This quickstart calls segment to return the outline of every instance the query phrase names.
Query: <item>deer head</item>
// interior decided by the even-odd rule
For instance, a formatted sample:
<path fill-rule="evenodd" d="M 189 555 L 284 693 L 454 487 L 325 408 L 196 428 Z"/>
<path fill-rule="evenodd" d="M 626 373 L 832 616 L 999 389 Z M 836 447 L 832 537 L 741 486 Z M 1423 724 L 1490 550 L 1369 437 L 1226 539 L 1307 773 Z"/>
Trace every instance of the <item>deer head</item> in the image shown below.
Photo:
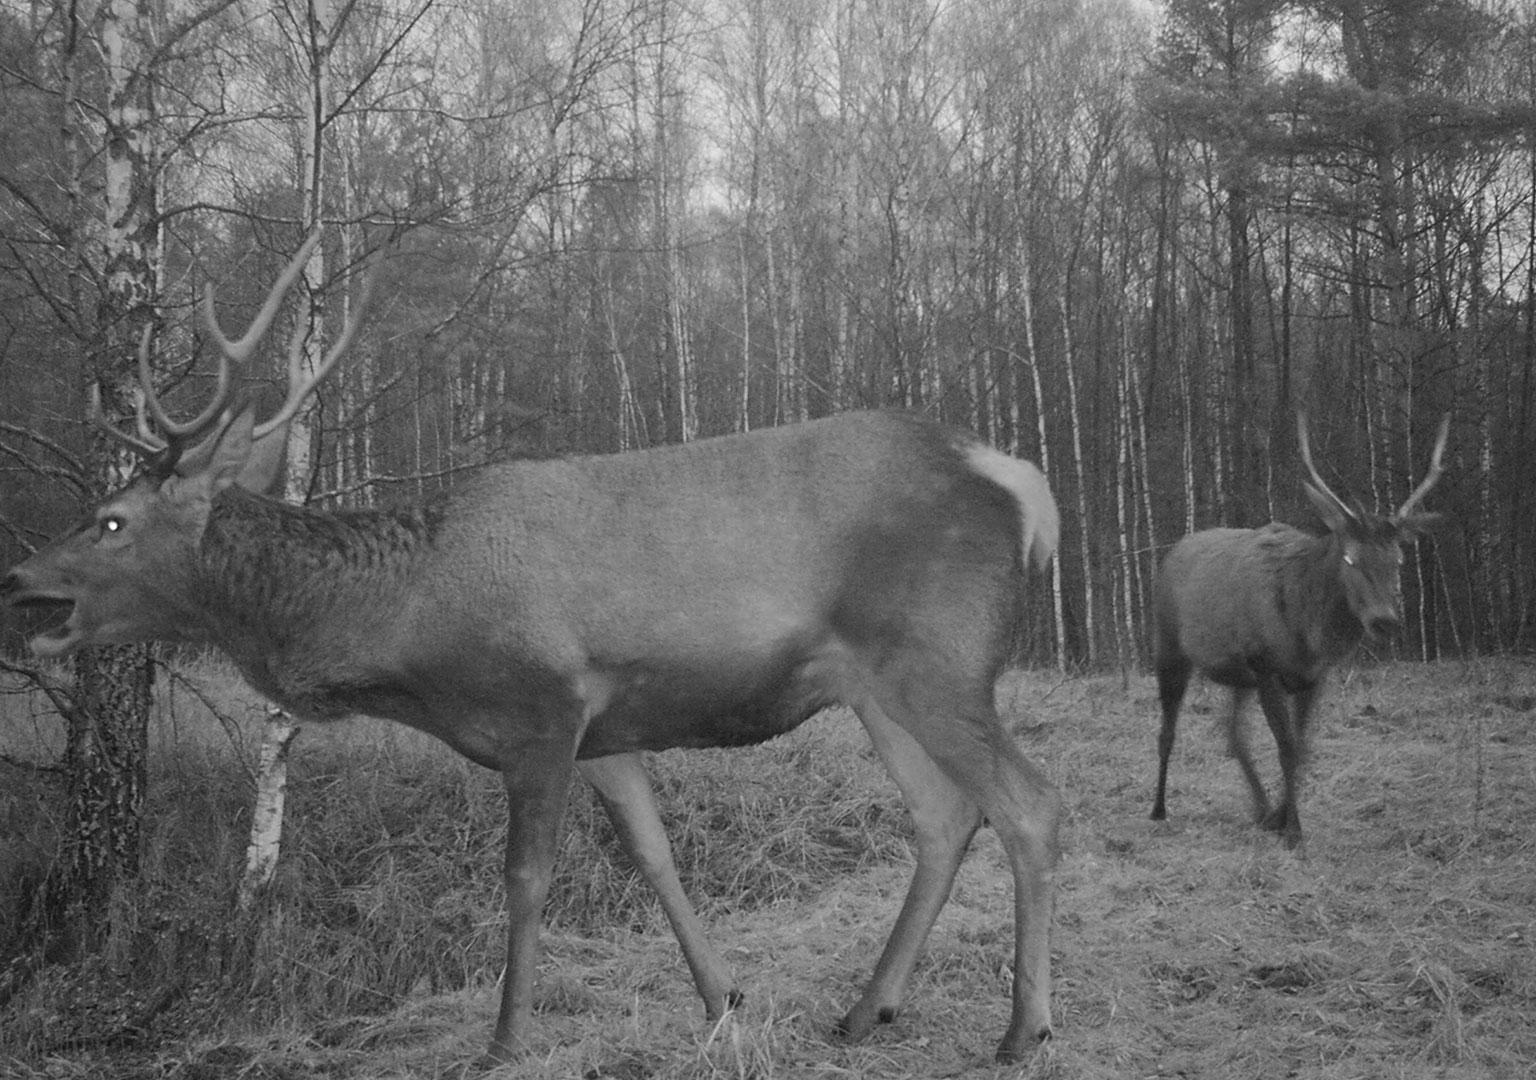
<path fill-rule="evenodd" d="M 1304 484 L 1307 495 L 1324 522 L 1338 550 L 1338 586 L 1343 599 L 1368 637 L 1379 639 L 1394 633 L 1402 623 L 1400 570 L 1403 559 L 1403 545 L 1413 542 L 1439 518 L 1437 514 L 1420 512 L 1416 509 L 1441 476 L 1443 454 L 1449 433 L 1450 415 L 1442 420 L 1426 475 L 1395 513 L 1386 517 L 1350 504 L 1333 492 L 1321 477 L 1312 459 L 1306 414 L 1297 413 L 1298 434 L 1301 456 L 1310 477 Z"/>
<path fill-rule="evenodd" d="M 277 280 L 245 334 L 233 341 L 219 328 L 211 285 L 205 292 L 202 315 L 220 354 L 214 398 L 191 420 L 179 422 L 169 416 L 153 388 L 148 329 L 138 351 L 139 404 L 133 433 L 110 424 L 102 414 L 99 387 L 90 388 L 87 418 L 144 460 L 136 477 L 96 507 L 84 520 L 7 576 L 0 591 L 14 609 L 58 609 L 64 617 L 31 638 L 31 649 L 41 657 L 56 657 L 82 646 L 153 640 L 185 640 L 196 636 L 199 606 L 194 579 L 187 573 L 202 537 L 213 499 L 232 484 L 259 492 L 269 489 L 280 474 L 290 421 L 350 346 L 374 276 L 366 275 L 363 296 L 340 336 L 313 372 L 305 372 L 302 329 L 294 333 L 288 352 L 288 392 L 278 412 L 260 424 L 234 389 L 233 372 L 246 366 L 319 240 L 318 230 L 308 237 Z"/>

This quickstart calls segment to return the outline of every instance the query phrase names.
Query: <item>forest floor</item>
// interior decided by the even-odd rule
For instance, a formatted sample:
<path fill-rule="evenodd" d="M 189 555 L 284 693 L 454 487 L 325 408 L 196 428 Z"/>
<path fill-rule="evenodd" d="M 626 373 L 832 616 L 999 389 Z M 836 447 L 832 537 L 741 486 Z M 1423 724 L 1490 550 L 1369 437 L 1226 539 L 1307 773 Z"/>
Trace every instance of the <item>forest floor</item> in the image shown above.
<path fill-rule="evenodd" d="M 1151 678 L 1010 673 L 998 688 L 1005 719 L 1067 799 L 1053 941 L 1055 1037 L 1022 1067 L 997 1068 L 991 1054 L 1008 1020 L 1011 885 L 999 844 L 983 829 L 931 938 L 901 1016 L 856 1047 L 838 1042 L 829 1029 L 860 991 L 901 902 L 912 866 L 898 800 L 851 715 L 831 712 L 772 745 L 745 751 L 662 754 L 653 760 L 687 885 L 747 997 L 722 1024 L 708 1025 L 665 921 L 626 868 L 611 861 L 611 837 L 584 792 L 577 794 L 546 934 L 533 1055 L 487 1076 L 517 1078 L 1125 1078 L 1518 1078 L 1536 1075 L 1536 664 L 1500 660 L 1429 665 L 1389 664 L 1342 671 L 1322 701 L 1302 814 L 1307 843 L 1295 853 L 1250 823 L 1246 790 L 1217 730 L 1226 700 L 1215 687 L 1192 688 L 1173 761 L 1168 822 L 1147 820 L 1155 768 L 1156 696 Z M 496 908 L 496 780 L 400 728 L 355 721 L 305 733 L 295 770 L 290 869 L 271 917 L 313 933 L 310 892 L 342 896 L 350 916 L 326 938 L 270 929 L 235 996 L 186 992 L 157 1038 L 101 1040 L 81 1027 L 78 989 L 46 979 L 0 1014 L 0 1076 L 21 1078 L 410 1078 L 455 1075 L 483 1049 L 494 1021 L 501 926 Z M 340 880 L 347 857 L 308 837 L 306 820 L 371 821 L 366 878 Z M 196 845 L 238 859 L 240 792 L 186 812 L 230 819 L 225 840 Z M 176 868 L 181 888 L 225 889 L 227 873 Z M 451 870 L 429 863 L 417 885 L 409 868 L 458 844 L 466 857 Z M 161 768 L 187 791 L 210 769 L 196 761 Z M 1254 714 L 1252 743 L 1273 774 L 1273 743 Z M 11 804 L 0 824 L 17 829 L 22 809 Z M 440 834 L 424 828 L 425 810 L 446 822 Z M 421 923 L 390 910 L 421 907 Z"/>

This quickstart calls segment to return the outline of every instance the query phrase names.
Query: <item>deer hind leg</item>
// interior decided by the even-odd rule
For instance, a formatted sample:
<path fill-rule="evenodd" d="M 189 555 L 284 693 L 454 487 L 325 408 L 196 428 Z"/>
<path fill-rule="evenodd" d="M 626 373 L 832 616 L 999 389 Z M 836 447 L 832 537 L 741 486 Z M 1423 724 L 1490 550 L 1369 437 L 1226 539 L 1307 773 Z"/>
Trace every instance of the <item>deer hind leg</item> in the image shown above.
<path fill-rule="evenodd" d="M 1162 723 L 1158 741 L 1159 763 L 1154 803 L 1150 817 L 1154 820 L 1166 820 L 1166 788 L 1169 763 L 1174 744 L 1178 716 L 1191 674 L 1191 664 L 1186 658 L 1158 664 L 1157 678 L 1162 715 Z"/>
<path fill-rule="evenodd" d="M 902 908 L 870 981 L 860 999 L 838 1025 L 839 1032 L 854 1040 L 866 1037 L 876 1024 L 894 1020 L 927 937 L 948 896 L 968 844 L 981 823 L 981 811 L 937 765 L 917 741 L 893 721 L 873 702 L 862 702 L 856 710 L 889 774 L 900 789 L 914 824 L 918 864 Z"/>
<path fill-rule="evenodd" d="M 1237 761 L 1250 790 L 1255 820 L 1262 823 L 1268 819 L 1270 810 L 1268 798 L 1251 755 L 1244 716 L 1246 705 L 1253 695 L 1253 690 L 1246 688 L 1233 689 L 1227 723 L 1228 754 Z"/>
<path fill-rule="evenodd" d="M 946 818 L 933 804 L 946 807 L 952 838 L 948 847 L 935 842 L 926 877 L 922 847 L 911 892 L 886 950 L 907 964 L 901 975 L 903 985 L 929 928 L 946 898 L 965 845 L 953 839 L 961 822 L 975 823 L 977 809 L 994 828 L 1009 858 L 1015 885 L 1015 971 L 1010 1025 L 996 1052 L 1000 1062 L 1018 1061 L 1050 1033 L 1049 938 L 1061 800 L 1053 785 L 1022 755 L 999 721 L 992 703 L 990 686 L 969 695 L 956 689 L 952 681 L 914 677 L 904 681 L 903 693 L 881 701 L 872 716 L 894 720 L 916 746 L 908 746 L 898 765 L 919 792 L 919 806 L 934 822 Z M 884 989 L 878 976 L 865 996 L 867 1000 Z M 862 1000 L 851 1015 L 863 1019 L 869 1012 Z M 866 728 L 882 727 L 866 718 Z M 940 784 L 933 778 L 942 775 L 949 784 Z M 888 744 L 906 745 L 892 736 Z"/>
<path fill-rule="evenodd" d="M 711 945 L 693 907 L 681 886 L 669 841 L 660 817 L 648 772 L 638 754 L 621 754 L 577 762 L 578 771 L 592 784 L 615 827 L 623 847 L 659 899 L 680 946 L 711 1023 L 719 1020 L 742 999 L 723 960 Z"/>

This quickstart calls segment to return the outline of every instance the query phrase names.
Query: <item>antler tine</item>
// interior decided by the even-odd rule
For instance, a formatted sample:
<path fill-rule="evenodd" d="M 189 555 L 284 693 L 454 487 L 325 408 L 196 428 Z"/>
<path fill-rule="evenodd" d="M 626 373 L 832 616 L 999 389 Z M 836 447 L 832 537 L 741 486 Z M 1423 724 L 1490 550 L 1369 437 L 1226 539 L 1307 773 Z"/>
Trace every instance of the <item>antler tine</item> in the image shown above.
<path fill-rule="evenodd" d="M 1429 470 L 1421 482 L 1402 505 L 1395 515 L 1396 519 L 1402 519 L 1410 514 L 1439 479 L 1442 473 L 1442 460 L 1448 437 L 1451 419 L 1451 415 L 1447 412 L 1441 423 L 1432 455 Z"/>
<path fill-rule="evenodd" d="M 224 356 L 234 363 L 241 364 L 246 361 L 268 329 L 287 292 L 302 272 L 315 245 L 319 242 L 321 231 L 318 225 L 306 239 L 272 287 L 262 307 L 242 337 L 237 341 L 232 341 L 224 335 L 219 325 L 214 303 L 214 290 L 211 282 L 206 286 L 204 294 L 204 320 L 208 330 Z"/>
<path fill-rule="evenodd" d="M 147 436 L 147 425 L 141 422 L 139 437 L 121 430 L 107 420 L 102 409 L 100 383 L 93 383 L 88 387 L 87 417 L 88 421 L 116 441 L 136 454 L 145 457 L 153 457 L 165 450 L 165 444 L 157 442 Z"/>
<path fill-rule="evenodd" d="M 296 332 L 290 343 L 288 358 L 288 391 L 285 401 L 276 414 L 255 427 L 253 437 L 261 437 L 289 422 L 316 387 L 331 371 L 349 347 L 368 305 L 380 267 L 380 261 L 374 258 L 365 273 L 361 292 L 353 306 L 353 310 L 342 331 L 313 372 L 306 374 L 303 369 L 303 335 Z"/>
<path fill-rule="evenodd" d="M 1356 516 L 1354 512 L 1322 479 L 1313 461 L 1310 449 L 1309 428 L 1305 411 L 1298 411 L 1297 416 L 1298 438 L 1302 460 L 1309 473 L 1310 479 L 1315 488 L 1335 503 L 1341 511 L 1351 518 Z"/>
<path fill-rule="evenodd" d="M 230 379 L 230 361 L 221 354 L 215 392 L 212 399 L 202 412 L 190 421 L 178 422 L 172 420 L 161 404 L 153 388 L 153 376 L 150 360 L 151 327 L 146 327 L 141 342 L 138 358 L 139 381 L 142 393 L 137 412 L 140 436 L 150 438 L 145 412 L 153 418 L 168 444 L 185 444 L 209 428 L 218 417 L 228 402 Z"/>

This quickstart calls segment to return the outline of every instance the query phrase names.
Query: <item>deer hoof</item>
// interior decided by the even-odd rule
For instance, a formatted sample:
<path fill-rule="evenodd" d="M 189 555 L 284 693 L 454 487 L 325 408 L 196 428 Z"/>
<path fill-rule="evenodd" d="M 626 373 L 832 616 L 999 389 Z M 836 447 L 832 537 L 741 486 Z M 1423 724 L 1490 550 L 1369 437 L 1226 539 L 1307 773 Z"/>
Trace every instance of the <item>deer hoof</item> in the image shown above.
<path fill-rule="evenodd" d="M 1024 1061 L 1052 1038 L 1052 1030 L 1048 1025 L 1035 1033 L 1032 1039 L 1026 1037 L 1021 1033 L 1017 1036 L 1011 1029 L 1005 1036 L 994 1055 L 998 1064 L 1015 1065 Z"/>
<path fill-rule="evenodd" d="M 744 1001 L 744 995 L 739 989 L 732 989 L 725 994 L 722 1007 L 716 1007 L 706 1004 L 706 1020 L 711 1023 L 717 1023 L 731 1013 L 740 1008 Z"/>
<path fill-rule="evenodd" d="M 856 1006 L 834 1026 L 835 1034 L 849 1042 L 858 1042 L 867 1037 L 877 1024 L 887 1024 L 895 1022 L 898 1009 L 894 1006 L 866 1007 L 861 1003 Z"/>

